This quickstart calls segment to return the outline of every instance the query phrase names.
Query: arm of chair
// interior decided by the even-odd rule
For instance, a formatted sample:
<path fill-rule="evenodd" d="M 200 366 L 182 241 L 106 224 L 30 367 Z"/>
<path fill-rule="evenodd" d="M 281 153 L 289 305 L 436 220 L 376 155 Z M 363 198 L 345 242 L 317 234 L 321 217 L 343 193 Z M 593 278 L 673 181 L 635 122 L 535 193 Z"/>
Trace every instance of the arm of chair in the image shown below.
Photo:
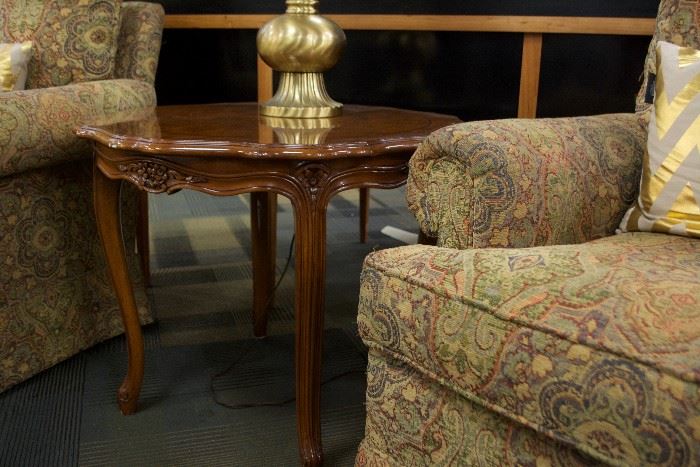
<path fill-rule="evenodd" d="M 161 44 L 164 19 L 164 10 L 160 4 L 130 1 L 122 4 L 122 18 L 118 43 L 115 70 L 115 78 L 124 78 L 137 79 L 150 83 L 154 83 Z"/>
<path fill-rule="evenodd" d="M 107 80 L 80 83 L 59 87 L 0 93 L 0 177 L 31 169 L 59 164 L 81 158 L 90 158 L 91 152 L 89 144 L 75 136 L 74 129 L 82 123 L 101 121 L 132 120 L 143 116 L 154 108 L 156 100 L 153 86 L 145 82 L 133 80 Z"/>
<path fill-rule="evenodd" d="M 412 158 L 407 188 L 407 200 L 424 233 L 438 238 L 438 245 L 459 248 L 488 247 L 521 247 L 582 242 L 611 234 L 637 193 L 646 131 L 635 114 L 613 114 L 588 117 L 526 120 L 518 119 L 462 123 L 439 130 L 426 139 Z"/>

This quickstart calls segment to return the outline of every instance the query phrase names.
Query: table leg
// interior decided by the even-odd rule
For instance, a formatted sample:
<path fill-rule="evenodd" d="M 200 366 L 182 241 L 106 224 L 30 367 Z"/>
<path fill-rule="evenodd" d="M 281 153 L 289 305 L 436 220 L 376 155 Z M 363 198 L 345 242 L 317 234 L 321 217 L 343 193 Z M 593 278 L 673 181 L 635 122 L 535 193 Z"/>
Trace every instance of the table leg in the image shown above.
<path fill-rule="evenodd" d="M 137 231 L 137 245 L 143 278 L 144 286 L 150 288 L 150 247 L 148 201 L 148 192 L 138 191 L 138 208 Z"/>
<path fill-rule="evenodd" d="M 296 405 L 298 440 L 303 465 L 320 465 L 322 461 L 322 452 L 320 422 L 320 383 L 322 344 L 324 324 L 324 293 L 326 233 L 326 205 L 319 202 L 312 202 L 310 206 L 304 203 L 295 203 L 295 225 L 297 237 L 296 256 L 296 341 L 295 345 L 296 373 Z"/>
<path fill-rule="evenodd" d="M 370 198 L 369 197 L 369 188 L 359 188 L 360 196 L 360 208 L 359 206 L 360 214 L 360 243 L 367 243 L 368 231 L 369 205 Z"/>
<path fill-rule="evenodd" d="M 120 307 L 127 340 L 128 362 L 127 373 L 118 392 L 118 402 L 121 412 L 126 415 L 135 413 L 144 373 L 144 348 L 139 317 L 125 258 L 125 254 L 119 215 L 119 192 L 122 181 L 109 179 L 95 166 L 93 170 L 94 205 L 97 224 L 105 255 L 108 268 Z"/>
<path fill-rule="evenodd" d="M 275 278 L 277 202 L 276 194 L 267 192 L 252 192 L 251 197 L 251 226 L 253 266 L 253 313 L 254 333 L 255 337 L 264 337 L 267 333 L 268 312 L 272 303 L 272 297 Z"/>

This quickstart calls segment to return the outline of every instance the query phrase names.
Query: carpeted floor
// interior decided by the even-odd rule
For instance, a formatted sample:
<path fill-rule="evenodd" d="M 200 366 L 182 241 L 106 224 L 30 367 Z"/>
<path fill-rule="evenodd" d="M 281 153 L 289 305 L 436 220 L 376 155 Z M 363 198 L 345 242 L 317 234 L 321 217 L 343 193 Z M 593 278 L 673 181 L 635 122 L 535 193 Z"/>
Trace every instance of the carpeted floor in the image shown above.
<path fill-rule="evenodd" d="M 48 465 L 55 466 L 160 466 L 191 465 L 282 466 L 298 464 L 294 402 L 272 405 L 293 398 L 293 299 L 294 269 L 293 260 L 277 291 L 269 324 L 269 338 L 252 339 L 250 311 L 252 303 L 248 196 L 216 198 L 185 190 L 175 195 L 151 197 L 152 288 L 149 296 L 159 322 L 146 328 L 146 372 L 138 413 L 127 418 L 119 414 L 114 395 L 125 371 L 126 356 L 123 338 L 117 338 L 88 350 L 0 395 L 0 466 Z M 365 348 L 357 336 L 355 321 L 362 258 L 373 249 L 397 246 L 402 243 L 379 233 L 386 224 L 416 232 L 417 226 L 405 207 L 403 189 L 388 191 L 372 190 L 369 243 L 359 244 L 357 190 L 334 197 L 328 212 L 326 307 L 322 401 L 322 430 L 326 465 L 351 465 L 364 428 Z M 278 217 L 278 276 L 285 264 L 294 230 L 290 203 L 280 197 Z M 230 408 L 241 404 L 253 407 Z"/>

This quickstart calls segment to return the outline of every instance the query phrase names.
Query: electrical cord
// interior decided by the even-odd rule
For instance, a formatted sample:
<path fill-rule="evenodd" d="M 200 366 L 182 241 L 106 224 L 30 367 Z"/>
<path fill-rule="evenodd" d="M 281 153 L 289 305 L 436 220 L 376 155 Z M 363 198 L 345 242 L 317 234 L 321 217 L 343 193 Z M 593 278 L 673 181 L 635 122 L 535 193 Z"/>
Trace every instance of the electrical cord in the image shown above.
<path fill-rule="evenodd" d="M 273 287 L 269 295 L 264 308 L 267 310 L 271 303 L 275 292 L 280 285 L 288 270 L 292 257 L 294 251 L 295 239 L 296 235 L 294 234 L 291 240 L 285 265 L 276 284 Z"/>
<path fill-rule="evenodd" d="M 218 394 L 214 387 L 215 380 L 229 373 L 237 366 L 260 339 L 252 339 L 242 350 L 239 356 L 225 369 L 211 376 L 210 381 L 210 390 L 215 403 L 229 409 L 241 409 L 259 407 L 280 407 L 295 401 L 296 397 L 280 401 L 250 403 L 230 404 L 219 399 Z M 289 267 L 294 250 L 295 236 L 293 236 L 290 245 L 286 263 L 278 280 L 272 289 L 265 305 L 266 310 L 270 304 L 275 292 L 281 283 Z M 366 374 L 365 369 L 361 370 L 349 370 L 328 378 L 321 382 L 321 386 L 346 376 L 353 374 Z M 364 362 L 367 363 L 366 357 L 358 351 Z"/>
<path fill-rule="evenodd" d="M 244 354 L 242 354 L 240 358 L 235 361 L 233 365 L 226 370 L 215 375 L 214 376 L 211 381 L 212 382 L 211 389 L 215 403 L 226 408 L 235 410 L 240 409 L 262 407 L 281 407 L 295 401 L 297 397 L 292 397 L 285 400 L 279 401 L 248 403 L 231 404 L 220 400 L 217 393 L 213 387 L 214 378 L 222 376 L 232 369 L 235 364 L 239 363 L 242 358 L 252 346 L 249 344 Z M 365 370 L 348 370 L 328 378 L 321 382 L 321 386 L 352 374 L 366 374 Z"/>

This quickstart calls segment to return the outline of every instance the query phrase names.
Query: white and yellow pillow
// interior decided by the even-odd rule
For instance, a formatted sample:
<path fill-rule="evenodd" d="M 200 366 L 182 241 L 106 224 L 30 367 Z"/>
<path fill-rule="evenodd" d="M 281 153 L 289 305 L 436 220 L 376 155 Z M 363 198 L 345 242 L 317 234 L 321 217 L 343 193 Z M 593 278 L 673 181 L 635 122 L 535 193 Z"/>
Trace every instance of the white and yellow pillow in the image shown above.
<path fill-rule="evenodd" d="M 31 55 L 32 41 L 28 41 L 20 43 L 8 43 L 0 44 L 0 91 L 3 92 L 24 89 L 27 76 L 27 68 Z"/>
<path fill-rule="evenodd" d="M 622 219 L 620 231 L 643 231 L 660 232 L 700 238 L 700 51 L 690 48 L 681 47 L 660 40 L 657 45 L 657 67 L 656 90 L 649 128 L 647 148 L 643 163 L 642 176 L 638 200 Z"/>

